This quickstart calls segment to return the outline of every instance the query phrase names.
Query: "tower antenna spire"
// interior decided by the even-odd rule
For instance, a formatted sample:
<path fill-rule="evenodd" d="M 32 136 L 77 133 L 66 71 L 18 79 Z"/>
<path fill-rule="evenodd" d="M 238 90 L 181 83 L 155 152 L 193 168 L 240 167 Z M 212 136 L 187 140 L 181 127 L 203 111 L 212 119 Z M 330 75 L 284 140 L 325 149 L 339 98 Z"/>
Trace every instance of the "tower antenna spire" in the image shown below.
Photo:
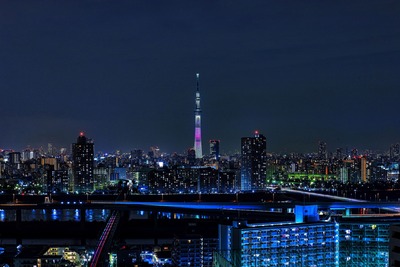
<path fill-rule="evenodd" d="M 197 91 L 198 93 L 200 88 L 199 87 L 199 73 L 196 73 L 197 89 Z"/>

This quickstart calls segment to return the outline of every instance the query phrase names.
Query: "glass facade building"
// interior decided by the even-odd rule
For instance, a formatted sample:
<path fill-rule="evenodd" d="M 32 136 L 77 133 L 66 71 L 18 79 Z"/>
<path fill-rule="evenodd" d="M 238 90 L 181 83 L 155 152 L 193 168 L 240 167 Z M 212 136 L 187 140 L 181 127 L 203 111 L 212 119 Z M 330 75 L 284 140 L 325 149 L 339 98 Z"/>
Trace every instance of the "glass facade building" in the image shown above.
<path fill-rule="evenodd" d="M 339 235 L 339 226 L 335 223 L 322 222 L 302 223 L 256 224 L 248 224 L 244 222 L 237 222 L 231 226 L 220 225 L 220 250 L 215 257 L 216 261 L 215 266 L 280 266 L 322 266 L 339 266 Z"/>
<path fill-rule="evenodd" d="M 340 244 L 339 253 L 340 251 L 340 266 L 354 267 L 358 266 L 373 267 L 389 267 L 389 228 L 391 223 L 381 221 L 371 222 L 359 220 L 357 222 L 343 221 L 340 224 L 339 232 Z"/>

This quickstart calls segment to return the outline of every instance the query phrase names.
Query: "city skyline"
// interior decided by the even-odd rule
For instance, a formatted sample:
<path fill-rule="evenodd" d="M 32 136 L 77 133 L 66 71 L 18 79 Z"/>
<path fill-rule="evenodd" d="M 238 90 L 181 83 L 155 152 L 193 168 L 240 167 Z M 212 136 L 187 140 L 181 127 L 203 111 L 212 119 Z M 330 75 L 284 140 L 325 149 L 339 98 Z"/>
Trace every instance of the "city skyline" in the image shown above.
<path fill-rule="evenodd" d="M 0 13 L 0 84 L 2 91 L 0 148 L 22 149 L 28 145 L 35 147 L 49 143 L 69 148 L 77 133 L 83 131 L 95 141 L 97 151 L 131 150 L 137 148 L 145 149 L 155 145 L 162 151 L 183 153 L 193 145 L 193 95 L 196 90 L 195 73 L 201 73 L 203 151 L 207 151 L 207 140 L 220 140 L 221 154 L 240 151 L 240 138 L 259 130 L 267 139 L 267 151 L 281 153 L 317 151 L 318 141 L 325 141 L 329 152 L 341 147 L 387 151 L 390 145 L 400 141 L 400 123 L 397 117 L 397 100 L 400 96 L 398 70 L 400 66 L 399 3 L 392 1 L 338 1 L 333 4 L 316 1 L 253 1 L 249 3 L 232 3 L 227 1 L 194 3 L 181 1 L 143 3 L 138 1 L 74 1 L 2 1 Z"/>

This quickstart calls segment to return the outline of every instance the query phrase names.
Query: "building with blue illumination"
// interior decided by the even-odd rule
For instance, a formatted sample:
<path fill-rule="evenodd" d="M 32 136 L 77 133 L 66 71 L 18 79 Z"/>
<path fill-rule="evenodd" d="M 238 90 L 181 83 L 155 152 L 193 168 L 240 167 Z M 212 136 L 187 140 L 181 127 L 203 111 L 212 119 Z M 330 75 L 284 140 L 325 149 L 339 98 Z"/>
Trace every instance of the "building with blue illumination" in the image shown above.
<path fill-rule="evenodd" d="M 339 247 L 340 255 L 339 261 L 341 266 L 354 267 L 358 266 L 373 267 L 389 267 L 389 238 L 390 240 L 389 230 L 390 226 L 393 222 L 376 218 L 372 221 L 371 218 L 361 218 L 344 218 L 340 223 L 339 235 L 340 249 Z"/>
<path fill-rule="evenodd" d="M 313 266 L 330 267 L 339 266 L 339 228 L 338 223 L 318 221 L 318 215 L 312 212 L 317 210 L 317 206 L 296 206 L 295 216 L 296 214 L 296 222 L 288 222 L 257 224 L 249 224 L 244 221 L 235 222 L 231 225 L 219 225 L 219 252 L 215 253 L 214 262 L 215 266 L 229 266 L 233 267 L 246 266 L 275 266 L 279 267 L 288 266 Z"/>

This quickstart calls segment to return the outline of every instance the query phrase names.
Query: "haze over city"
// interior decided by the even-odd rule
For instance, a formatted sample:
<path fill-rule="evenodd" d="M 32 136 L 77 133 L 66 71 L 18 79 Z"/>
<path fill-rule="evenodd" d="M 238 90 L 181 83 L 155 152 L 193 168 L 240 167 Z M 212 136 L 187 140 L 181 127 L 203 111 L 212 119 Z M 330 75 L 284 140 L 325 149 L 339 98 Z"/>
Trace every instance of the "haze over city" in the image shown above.
<path fill-rule="evenodd" d="M 1 131 L 0 148 L 22 149 L 28 145 L 35 147 L 49 143 L 68 148 L 81 130 L 96 142 L 96 150 L 109 151 L 117 149 L 129 151 L 135 148 L 147 149 L 154 144 L 167 152 L 184 152 L 193 145 L 194 125 L 193 116 L 196 85 L 195 73 L 200 73 L 200 88 L 202 99 L 202 129 L 204 150 L 209 139 L 221 139 L 221 152 L 231 153 L 240 150 L 240 137 L 251 135 L 257 129 L 266 136 L 268 152 L 309 152 L 317 150 L 318 141 L 324 140 L 332 151 L 338 147 L 351 147 L 384 150 L 400 140 L 400 122 L 398 116 L 400 53 L 400 2 L 387 0 L 371 1 L 260 1 L 242 2 L 220 1 L 51 1 L 5 0 L 0 3 L 0 40 Z"/>

